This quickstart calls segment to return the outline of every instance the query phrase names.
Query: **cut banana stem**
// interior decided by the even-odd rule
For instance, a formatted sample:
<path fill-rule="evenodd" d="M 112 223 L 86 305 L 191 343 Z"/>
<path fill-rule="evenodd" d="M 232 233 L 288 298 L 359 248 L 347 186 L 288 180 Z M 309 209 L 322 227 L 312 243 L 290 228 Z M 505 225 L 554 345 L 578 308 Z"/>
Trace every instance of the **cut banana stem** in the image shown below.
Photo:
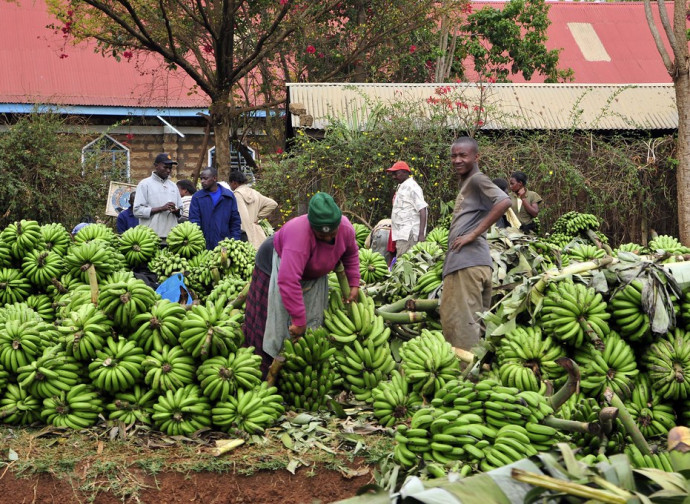
<path fill-rule="evenodd" d="M 563 404 L 575 393 L 577 392 L 580 379 L 580 371 L 578 365 L 573 360 L 566 357 L 562 357 L 554 361 L 568 372 L 568 378 L 565 384 L 553 395 L 549 398 L 551 406 L 557 412 Z"/>
<path fill-rule="evenodd" d="M 615 426 L 615 421 L 618 417 L 619 411 L 616 407 L 603 407 L 599 413 L 599 421 L 602 427 L 602 430 L 605 435 L 609 435 L 614 430 Z"/>
<path fill-rule="evenodd" d="M 608 265 L 617 263 L 618 259 L 608 256 L 604 258 L 570 265 L 562 270 L 554 270 L 548 271 L 542 275 L 542 278 L 535 284 L 533 288 L 536 292 L 543 293 L 549 283 L 565 278 L 571 277 L 573 275 L 579 274 L 598 269 Z"/>
<path fill-rule="evenodd" d="M 573 495 L 600 502 L 614 504 L 626 504 L 627 498 L 602 490 L 592 488 L 585 485 L 570 482 L 544 475 L 541 475 L 518 469 L 511 469 L 511 477 L 516 480 L 531 485 L 558 491 L 559 493 L 564 492 L 570 495 Z"/>
<path fill-rule="evenodd" d="M 350 292 L 350 288 L 348 280 L 342 262 L 338 262 L 334 270 L 336 274 L 340 286 L 342 297 L 345 299 L 349 298 Z"/>
<path fill-rule="evenodd" d="M 400 324 L 413 323 L 417 323 L 426 320 L 427 316 L 427 312 L 413 312 L 391 313 L 383 312 L 378 314 L 386 321 Z"/>
<path fill-rule="evenodd" d="M 390 304 L 381 306 L 376 310 L 376 314 L 380 315 L 383 313 L 396 313 L 404 310 L 407 302 L 412 299 L 412 296 L 408 296 L 395 302 Z"/>
<path fill-rule="evenodd" d="M 586 434 L 598 435 L 601 431 L 601 427 L 599 424 L 590 422 L 584 422 L 562 419 L 551 416 L 548 416 L 543 419 L 541 423 L 548 426 L 561 431 L 585 433 Z"/>
<path fill-rule="evenodd" d="M 92 263 L 87 271 L 91 290 L 91 301 L 93 304 L 97 304 L 99 292 L 97 275 L 96 272 L 95 267 Z"/>
<path fill-rule="evenodd" d="M 651 450 L 646 440 L 639 429 L 636 423 L 620 398 L 611 389 L 607 388 L 604 394 L 604 396 L 611 405 L 619 410 L 619 417 L 626 431 L 631 437 L 635 445 L 643 455 L 651 455 Z"/>
<path fill-rule="evenodd" d="M 405 309 L 409 311 L 436 311 L 439 307 L 439 299 L 409 299 L 405 305 Z"/>
<path fill-rule="evenodd" d="M 213 455 L 217 457 L 222 455 L 227 452 L 231 451 L 245 443 L 245 439 L 234 439 L 230 440 L 220 440 L 216 441 L 216 448 L 212 451 Z"/>
<path fill-rule="evenodd" d="M 459 348 L 453 347 L 453 350 L 459 359 L 464 362 L 468 363 L 472 363 L 476 357 L 474 353 Z"/>
<path fill-rule="evenodd" d="M 230 303 L 233 309 L 239 308 L 243 305 L 246 300 L 251 282 L 252 281 L 248 281 L 245 285 L 236 298 Z"/>

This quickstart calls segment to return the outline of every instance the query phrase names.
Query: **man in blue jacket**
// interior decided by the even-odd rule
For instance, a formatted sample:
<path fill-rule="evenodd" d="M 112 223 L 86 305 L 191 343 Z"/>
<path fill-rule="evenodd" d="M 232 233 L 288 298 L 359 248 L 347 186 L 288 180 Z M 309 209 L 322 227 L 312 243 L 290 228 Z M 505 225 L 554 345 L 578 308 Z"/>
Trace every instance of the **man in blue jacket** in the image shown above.
<path fill-rule="evenodd" d="M 198 191 L 192 196 L 189 213 L 189 221 L 201 226 L 206 242 L 207 249 L 212 249 L 224 238 L 232 238 L 240 241 L 241 235 L 241 222 L 236 200 L 233 192 L 217 183 L 217 169 L 209 167 L 202 171 L 200 177 L 202 190 Z"/>

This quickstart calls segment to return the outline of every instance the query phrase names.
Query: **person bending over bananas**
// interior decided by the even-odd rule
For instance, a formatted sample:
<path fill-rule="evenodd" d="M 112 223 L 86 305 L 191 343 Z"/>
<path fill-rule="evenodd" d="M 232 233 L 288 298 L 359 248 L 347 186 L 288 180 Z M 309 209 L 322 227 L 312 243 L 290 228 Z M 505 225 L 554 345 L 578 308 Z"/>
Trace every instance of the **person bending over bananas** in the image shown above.
<path fill-rule="evenodd" d="M 354 228 L 328 193 L 318 192 L 309 200 L 308 213 L 290 220 L 275 234 L 264 241 L 257 252 L 255 265 L 246 302 L 244 332 L 246 346 L 254 346 L 257 354 L 262 356 L 262 373 L 265 378 L 273 358 L 280 353 L 285 339 L 299 337 L 305 333 L 307 327 L 316 328 L 323 324 L 323 314 L 328 304 L 328 275 L 342 260 L 350 289 L 346 303 L 357 299 L 360 281 L 359 254 Z"/>

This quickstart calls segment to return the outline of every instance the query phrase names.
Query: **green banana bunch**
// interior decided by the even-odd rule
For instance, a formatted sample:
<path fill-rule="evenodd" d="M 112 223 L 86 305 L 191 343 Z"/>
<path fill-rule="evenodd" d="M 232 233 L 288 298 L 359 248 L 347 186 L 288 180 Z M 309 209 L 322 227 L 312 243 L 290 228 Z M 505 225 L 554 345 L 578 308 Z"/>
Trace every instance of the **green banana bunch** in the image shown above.
<path fill-rule="evenodd" d="M 188 259 L 198 254 L 206 249 L 206 242 L 201 228 L 196 224 L 189 221 L 185 221 L 173 227 L 167 237 L 167 241 L 168 247 L 172 253 Z"/>
<path fill-rule="evenodd" d="M 240 324 L 243 317 L 241 313 L 232 315 L 224 310 L 225 306 L 224 302 L 215 303 L 207 301 L 206 305 L 194 305 L 187 313 L 185 318 L 182 322 L 179 342 L 183 348 L 195 358 L 203 360 L 210 357 L 219 356 L 228 356 L 240 347 L 244 339 Z"/>
<path fill-rule="evenodd" d="M 213 250 L 215 266 L 222 272 L 222 276 L 226 276 L 229 274 L 240 277 L 246 280 L 250 279 L 253 271 L 256 251 L 251 243 L 227 238 L 218 243 L 218 245 Z"/>
<path fill-rule="evenodd" d="M 211 427 L 211 406 L 207 398 L 203 396 L 197 385 L 188 385 L 175 391 L 169 390 L 159 396 L 157 402 L 153 406 L 154 411 L 152 419 L 157 429 L 169 435 L 189 435 L 203 428 Z"/>
<path fill-rule="evenodd" d="M 209 250 L 205 250 L 189 259 L 188 264 L 188 268 L 185 274 L 185 279 L 188 287 L 194 291 L 200 301 L 204 302 L 207 296 L 216 284 L 221 281 L 221 276 L 219 268 L 215 263 L 215 257 L 213 251 Z"/>
<path fill-rule="evenodd" d="M 342 300 L 340 288 L 338 287 L 329 291 L 329 308 L 324 313 L 324 327 L 328 330 L 331 341 L 340 349 L 358 339 L 363 342 L 371 340 L 374 346 L 380 346 L 386 343 L 390 336 L 390 328 L 385 325 L 383 318 L 375 313 L 375 307 L 373 299 L 367 296 L 360 290 L 359 300 L 345 305 Z"/>
<path fill-rule="evenodd" d="M 178 303 L 165 299 L 160 299 L 145 313 L 141 313 L 135 316 L 131 325 L 135 329 L 130 338 L 147 353 L 153 349 L 159 352 L 167 345 L 174 346 L 179 343 L 179 337 L 186 314 L 186 310 Z"/>
<path fill-rule="evenodd" d="M 46 250 L 52 251 L 61 256 L 65 255 L 72 241 L 70 234 L 61 223 L 49 223 L 41 226 L 41 233 L 43 242 Z"/>
<path fill-rule="evenodd" d="M 102 282 L 109 274 L 122 268 L 123 264 L 121 257 L 108 243 L 102 240 L 97 239 L 72 246 L 64 257 L 64 262 L 68 271 L 73 277 L 78 278 L 82 283 L 89 284 L 88 270 L 92 265 L 94 267 L 98 281 Z M 80 232 L 92 226 L 92 225 L 84 227 Z"/>
<path fill-rule="evenodd" d="M 30 296 L 25 300 L 26 304 L 40 316 L 42 320 L 48 323 L 54 322 L 55 318 L 55 310 L 51 298 L 45 294 L 37 294 Z"/>
<path fill-rule="evenodd" d="M 80 361 L 89 361 L 95 358 L 97 354 L 103 347 L 107 338 L 112 335 L 112 322 L 93 304 L 89 302 L 81 306 L 77 311 L 73 311 L 63 320 L 57 328 L 60 336 L 60 341 L 68 355 L 72 356 Z"/>
<path fill-rule="evenodd" d="M 600 346 L 611 330 L 606 321 L 612 316 L 606 312 L 607 305 L 600 293 L 596 293 L 593 288 L 588 288 L 581 284 L 575 284 L 570 278 L 556 282 L 550 283 L 545 294 L 541 315 L 541 327 L 559 340 L 577 348 L 583 345 L 586 341 L 590 341 L 596 346 Z"/>
<path fill-rule="evenodd" d="M 609 387 L 623 399 L 631 397 L 635 378 L 638 374 L 637 363 L 635 354 L 631 347 L 614 331 L 604 340 L 605 348 L 602 352 L 591 345 L 585 345 L 576 351 L 575 360 L 580 366 L 582 377 L 580 384 L 584 392 L 591 397 L 599 397 Z"/>
<path fill-rule="evenodd" d="M 383 255 L 370 249 L 364 248 L 360 248 L 359 253 L 360 273 L 361 277 L 365 284 L 373 284 L 381 281 L 386 278 L 389 274 L 388 266 L 386 260 Z"/>
<path fill-rule="evenodd" d="M 70 314 L 86 304 L 90 304 L 92 299 L 92 292 L 90 286 L 85 284 L 74 285 L 66 294 L 59 297 L 55 302 L 57 317 L 60 321 L 69 318 Z"/>
<path fill-rule="evenodd" d="M 143 388 L 136 384 L 131 392 L 120 392 L 115 395 L 113 400 L 106 405 L 105 409 L 109 412 L 108 419 L 112 421 L 120 421 L 128 425 L 138 422 L 145 424 L 151 424 L 151 416 L 154 412 L 153 405 L 156 401 L 157 397 L 157 393 L 153 390 L 148 390 Z"/>
<path fill-rule="evenodd" d="M 75 287 L 79 285 L 84 285 L 80 278 L 75 277 L 69 273 L 65 273 L 58 279 L 53 279 L 50 285 L 45 288 L 45 293 L 51 297 L 54 301 L 58 301 L 61 297 L 67 294 Z"/>
<path fill-rule="evenodd" d="M 59 427 L 69 427 L 77 430 L 93 426 L 98 420 L 98 416 L 103 410 L 103 404 L 99 394 L 90 385 L 79 384 L 67 392 L 62 392 L 58 395 L 44 399 L 41 417 L 46 423 Z"/>
<path fill-rule="evenodd" d="M 89 377 L 96 388 L 110 393 L 114 393 L 131 389 L 142 376 L 142 363 L 144 359 L 143 349 L 136 346 L 135 342 L 122 339 L 116 342 L 113 338 L 109 337 L 103 350 L 96 351 L 96 358 L 88 365 Z"/>
<path fill-rule="evenodd" d="M 45 349 L 40 357 L 17 370 L 17 383 L 24 389 L 29 391 L 32 396 L 42 399 L 68 391 L 80 382 L 81 367 L 75 359 L 67 355 L 57 346 Z"/>
<path fill-rule="evenodd" d="M 239 389 L 251 390 L 260 384 L 262 376 L 261 369 L 261 357 L 254 352 L 254 347 L 241 347 L 234 353 L 230 353 L 227 357 L 217 356 L 206 360 L 197 368 L 197 377 L 203 394 L 213 401 L 225 401 L 230 396 L 236 394 Z"/>
<path fill-rule="evenodd" d="M 558 249 L 565 249 L 575 238 L 574 236 L 566 233 L 560 232 L 553 232 L 544 240 Z"/>
<path fill-rule="evenodd" d="M 441 388 L 437 390 L 433 398 L 430 402 L 432 407 L 445 411 L 456 410 L 463 414 L 472 414 L 484 417 L 483 402 L 477 398 L 478 394 L 473 383 L 461 379 L 454 379 L 446 382 Z"/>
<path fill-rule="evenodd" d="M 413 291 L 423 296 L 426 296 L 438 288 L 442 283 L 443 261 L 438 261 L 425 273 L 419 277 L 418 282 Z"/>
<path fill-rule="evenodd" d="M 499 429 L 493 444 L 484 451 L 485 456 L 481 461 L 480 466 L 483 472 L 489 471 L 515 462 L 519 460 L 533 456 L 538 453 L 537 449 L 533 446 L 529 431 L 524 427 L 517 425 L 512 425 L 508 424 Z"/>
<path fill-rule="evenodd" d="M 370 401 L 372 397 L 372 390 L 378 386 L 383 380 L 387 379 L 390 373 L 395 367 L 395 362 L 392 356 L 388 343 L 384 343 L 378 346 L 374 346 L 372 339 L 368 339 L 363 343 L 356 339 L 351 345 L 345 346 L 334 355 L 344 382 L 345 388 L 352 391 L 356 399 L 362 401 Z"/>
<path fill-rule="evenodd" d="M 423 328 L 421 335 L 403 343 L 399 350 L 402 361 L 402 369 L 405 375 L 412 385 L 414 390 L 427 397 L 433 397 L 436 391 L 442 387 L 446 381 L 456 379 L 460 371 L 460 366 L 456 356 L 450 344 L 444 338 L 440 331 L 430 331 Z"/>
<path fill-rule="evenodd" d="M 688 252 L 687 248 L 682 245 L 676 238 L 668 235 L 660 235 L 649 242 L 648 247 L 649 250 L 655 252 L 662 251 L 671 254 L 683 254 Z"/>
<path fill-rule="evenodd" d="M 3 242 L 0 237 L 0 267 L 10 267 L 12 264 L 12 259 L 9 245 Z"/>
<path fill-rule="evenodd" d="M 623 449 L 626 443 L 625 436 L 625 430 L 621 422 L 617 419 L 614 426 L 614 431 L 605 438 L 587 433 L 572 432 L 571 437 L 571 441 L 575 446 L 579 448 L 578 452 L 584 455 L 600 453 L 602 450 L 611 453 L 620 453 Z M 601 407 L 596 399 L 589 397 L 582 397 L 572 409 L 571 420 L 589 423 L 592 422 L 598 422 Z"/>
<path fill-rule="evenodd" d="M 0 268 L 0 305 L 4 305 L 10 303 L 22 302 L 30 295 L 32 288 L 30 283 L 22 274 L 20 270 L 9 268 Z"/>
<path fill-rule="evenodd" d="M 40 225 L 34 220 L 23 220 L 9 224 L 0 234 L 0 239 L 9 247 L 11 257 L 15 260 L 21 261 L 28 253 L 42 246 L 42 235 Z"/>
<path fill-rule="evenodd" d="M 644 252 L 644 247 L 636 243 L 629 242 L 631 243 L 627 243 L 621 244 L 618 248 L 614 250 L 614 256 L 617 257 L 619 252 L 629 252 L 638 255 L 642 255 Z"/>
<path fill-rule="evenodd" d="M 114 325 L 128 335 L 135 326 L 135 320 L 138 315 L 149 312 L 160 297 L 154 290 L 141 280 L 133 278 L 125 282 L 109 283 L 101 286 L 98 298 L 98 306 L 106 315 L 114 321 Z"/>
<path fill-rule="evenodd" d="M 355 231 L 355 237 L 359 248 L 361 249 L 364 247 L 366 240 L 370 233 L 369 227 L 363 224 L 359 223 L 351 223 Z"/>
<path fill-rule="evenodd" d="M 438 244 L 445 253 L 448 249 L 449 229 L 445 227 L 436 227 L 426 235 L 425 241 L 430 242 L 434 242 Z"/>
<path fill-rule="evenodd" d="M 42 350 L 42 342 L 38 324 L 34 321 L 24 321 L 9 319 L 0 325 L 0 362 L 7 372 L 15 374 L 20 367 L 26 366 L 35 359 Z"/>
<path fill-rule="evenodd" d="M 669 452 L 660 452 L 649 455 L 643 455 L 641 451 L 632 443 L 625 447 L 624 451 L 628 457 L 633 467 L 637 469 L 655 469 L 671 473 L 675 472 L 670 462 Z"/>
<path fill-rule="evenodd" d="M 0 363 L 0 393 L 4 392 L 3 391 L 7 386 L 9 382 L 10 378 L 10 374 Z"/>
<path fill-rule="evenodd" d="M 156 350 L 151 350 L 150 355 L 143 360 L 142 364 L 145 375 L 144 380 L 146 384 L 150 386 L 153 391 L 158 392 L 163 392 L 169 390 L 176 390 L 194 382 L 197 369 L 193 357 L 180 346 L 169 347 L 165 344 L 160 351 Z"/>
<path fill-rule="evenodd" d="M 77 244 L 81 244 L 96 241 L 101 241 L 106 243 L 111 246 L 117 244 L 117 236 L 111 228 L 101 223 L 94 223 L 81 228 L 74 237 L 74 242 Z"/>
<path fill-rule="evenodd" d="M 657 397 L 652 394 L 650 382 L 647 375 L 640 375 L 633 391 L 631 400 L 627 405 L 628 410 L 635 421 L 639 429 L 646 439 L 668 435 L 669 430 L 676 426 L 676 417 L 671 405 L 661 404 Z"/>
<path fill-rule="evenodd" d="M 188 261 L 184 258 L 168 249 L 163 249 L 158 251 L 154 257 L 148 262 L 148 268 L 157 275 L 159 284 L 160 283 L 175 273 L 184 272 L 188 269 Z"/>
<path fill-rule="evenodd" d="M 138 225 L 127 230 L 119 236 L 118 243 L 118 249 L 123 255 L 128 266 L 132 268 L 146 264 L 151 260 L 159 248 L 160 244 L 160 239 L 157 234 L 152 228 L 142 225 Z"/>
<path fill-rule="evenodd" d="M 226 433 L 235 427 L 250 434 L 257 434 L 262 433 L 284 414 L 283 397 L 277 393 L 277 387 L 271 387 L 264 381 L 253 388 L 245 390 L 239 388 L 236 395 L 229 395 L 226 400 L 218 402 L 212 410 L 212 423 Z"/>
<path fill-rule="evenodd" d="M 539 327 L 524 327 L 519 325 L 500 340 L 500 345 L 496 351 L 500 379 L 504 386 L 516 387 L 521 390 L 540 391 L 540 383 L 544 380 L 548 380 L 555 384 L 561 383 L 564 378 L 565 370 L 554 361 L 565 356 L 565 351 L 549 336 L 544 338 Z"/>
<path fill-rule="evenodd" d="M 234 300 L 239 295 L 248 282 L 244 279 L 236 276 L 227 276 L 218 282 L 208 296 L 207 300 L 210 300 L 216 303 L 222 295 L 228 300 Z M 209 271 L 207 268 L 205 271 Z"/>
<path fill-rule="evenodd" d="M 573 236 L 577 235 L 588 229 L 594 230 L 598 230 L 600 226 L 600 222 L 596 216 L 592 214 L 585 214 L 573 211 L 570 211 L 558 218 L 553 226 L 553 232 L 557 233 L 561 233 Z"/>
<path fill-rule="evenodd" d="M 579 403 L 584 399 L 584 395 L 580 392 L 578 392 L 571 395 L 560 407 L 554 414 L 555 417 L 567 420 L 572 420 Z M 540 391 L 540 394 L 544 394 L 545 392 Z"/>
<path fill-rule="evenodd" d="M 612 319 L 618 328 L 620 334 L 628 341 L 634 342 L 648 339 L 651 335 L 650 321 L 649 317 L 644 311 L 642 307 L 642 299 L 643 281 L 636 279 L 617 289 L 611 297 L 610 302 Z"/>
<path fill-rule="evenodd" d="M 687 399 L 690 395 L 690 337 L 684 330 L 676 328 L 674 332 L 670 332 L 663 338 L 652 344 L 642 356 L 642 363 L 647 369 L 652 388 L 657 397 L 666 400 L 672 400 Z"/>
<path fill-rule="evenodd" d="M 278 388 L 288 404 L 298 408 L 302 408 L 312 411 L 316 411 L 322 407 L 327 400 L 326 396 L 331 390 L 336 377 L 336 373 L 331 360 L 336 351 L 331 345 L 325 328 L 308 329 L 302 338 L 295 341 L 285 339 L 282 355 L 286 358 L 279 374 Z"/>
<path fill-rule="evenodd" d="M 28 425 L 37 421 L 40 419 L 42 406 L 41 401 L 29 394 L 26 390 L 15 384 L 8 384 L 4 395 L 0 401 L 0 421 L 7 424 L 14 425 Z"/>
<path fill-rule="evenodd" d="M 524 427 L 529 421 L 533 420 L 537 421 L 543 417 L 545 413 L 539 410 L 540 403 L 536 397 L 541 397 L 538 393 L 531 391 L 522 391 L 513 387 L 498 386 L 494 386 L 483 394 L 478 394 L 477 398 L 483 401 L 484 414 L 487 424 L 495 429 L 499 429 L 506 425 L 519 425 Z M 523 394 L 532 402 L 527 402 L 527 400 L 522 398 L 519 394 Z M 530 404 L 536 404 L 536 407 L 530 407 Z"/>
<path fill-rule="evenodd" d="M 404 422 L 411 417 L 414 410 L 422 406 L 423 401 L 420 395 L 410 389 L 409 383 L 406 378 L 394 369 L 391 374 L 390 380 L 381 382 L 371 391 L 371 395 L 373 402 L 374 414 L 380 424 L 385 427 L 391 427 L 399 423 Z"/>
<path fill-rule="evenodd" d="M 565 254 L 572 260 L 579 262 L 591 261 L 590 260 L 603 258 L 607 255 L 605 251 L 593 245 L 588 244 L 576 243 L 564 250 Z"/>
<path fill-rule="evenodd" d="M 22 264 L 22 271 L 24 276 L 28 279 L 31 284 L 40 289 L 52 283 L 53 279 L 59 278 L 64 272 L 64 267 L 62 257 L 56 252 L 37 249 L 28 253 L 24 258 Z"/>
<path fill-rule="evenodd" d="M 392 303 L 409 295 L 413 294 L 421 276 L 425 274 L 437 262 L 443 263 L 445 256 L 443 249 L 435 242 L 426 241 L 418 243 L 396 261 L 387 279 L 379 285 L 378 294 L 385 302 Z"/>

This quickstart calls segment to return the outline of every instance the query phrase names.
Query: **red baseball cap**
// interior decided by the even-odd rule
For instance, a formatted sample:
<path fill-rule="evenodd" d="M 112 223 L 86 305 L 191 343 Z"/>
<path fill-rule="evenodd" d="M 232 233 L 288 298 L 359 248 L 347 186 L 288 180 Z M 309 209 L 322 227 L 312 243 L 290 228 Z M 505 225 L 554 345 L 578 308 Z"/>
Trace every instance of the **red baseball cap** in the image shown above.
<path fill-rule="evenodd" d="M 402 170 L 409 172 L 411 172 L 411 171 L 407 163 L 403 161 L 398 161 L 392 165 L 393 166 L 385 170 L 390 172 Z"/>

